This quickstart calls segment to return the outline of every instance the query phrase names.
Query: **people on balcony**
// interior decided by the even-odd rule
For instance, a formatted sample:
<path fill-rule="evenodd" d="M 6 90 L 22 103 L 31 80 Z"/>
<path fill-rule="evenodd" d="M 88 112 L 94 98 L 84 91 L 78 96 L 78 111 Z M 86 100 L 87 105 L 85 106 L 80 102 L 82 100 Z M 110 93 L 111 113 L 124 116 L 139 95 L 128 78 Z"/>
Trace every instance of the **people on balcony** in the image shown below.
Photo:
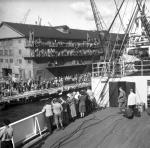
<path fill-rule="evenodd" d="M 101 54 L 101 51 L 97 49 L 89 49 L 91 48 L 85 49 L 86 48 L 78 49 L 60 49 L 50 48 L 46 49 L 42 48 L 36 48 L 36 49 L 31 51 L 31 57 L 55 57 L 70 56 L 90 56 L 94 55 Z"/>

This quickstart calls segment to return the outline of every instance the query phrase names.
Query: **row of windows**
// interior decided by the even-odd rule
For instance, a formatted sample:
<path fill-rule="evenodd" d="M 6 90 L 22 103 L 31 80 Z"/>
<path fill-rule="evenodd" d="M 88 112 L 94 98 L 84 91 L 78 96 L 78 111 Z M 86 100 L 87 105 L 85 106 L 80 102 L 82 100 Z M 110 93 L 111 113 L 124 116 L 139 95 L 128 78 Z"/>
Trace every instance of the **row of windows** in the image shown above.
<path fill-rule="evenodd" d="M 13 56 L 13 51 L 11 50 L 0 50 L 0 56 Z M 21 49 L 19 49 L 19 55 L 23 54 L 22 53 Z"/>
<path fill-rule="evenodd" d="M 15 61 L 12 59 L 0 59 L 0 63 L 13 63 Z M 22 64 L 22 59 L 17 59 L 17 63 Z"/>
<path fill-rule="evenodd" d="M 12 50 L 0 50 L 0 56 L 13 56 Z"/>
<path fill-rule="evenodd" d="M 3 40 L 5 41 L 0 41 L 0 46 L 12 46 L 14 41 L 15 40 Z M 18 39 L 17 42 L 20 43 L 22 42 L 22 39 Z"/>

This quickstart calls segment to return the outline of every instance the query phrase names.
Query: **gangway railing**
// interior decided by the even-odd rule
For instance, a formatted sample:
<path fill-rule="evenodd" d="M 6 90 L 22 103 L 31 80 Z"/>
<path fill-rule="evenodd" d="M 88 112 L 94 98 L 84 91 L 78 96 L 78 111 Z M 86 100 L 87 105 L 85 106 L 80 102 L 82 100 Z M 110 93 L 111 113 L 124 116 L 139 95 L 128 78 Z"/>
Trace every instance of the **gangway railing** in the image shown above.
<path fill-rule="evenodd" d="M 37 137 L 41 137 L 42 139 L 43 134 L 47 129 L 47 127 L 45 119 L 43 112 L 40 112 L 35 114 L 10 124 L 10 127 L 11 125 L 14 131 L 13 136 L 12 142 L 13 141 L 14 148 L 16 148 L 24 145 L 28 142 L 32 140 L 36 137 L 37 139 Z M 1 127 L 0 130 L 1 130 L 5 127 Z"/>
<path fill-rule="evenodd" d="M 92 77 L 105 77 L 109 76 L 114 77 L 122 77 L 131 75 L 134 76 L 139 75 L 141 76 L 146 75 L 150 75 L 150 60 L 138 60 L 140 61 L 129 62 L 125 62 L 121 61 L 116 64 L 115 64 L 111 62 L 103 62 L 93 63 L 92 66 Z"/>

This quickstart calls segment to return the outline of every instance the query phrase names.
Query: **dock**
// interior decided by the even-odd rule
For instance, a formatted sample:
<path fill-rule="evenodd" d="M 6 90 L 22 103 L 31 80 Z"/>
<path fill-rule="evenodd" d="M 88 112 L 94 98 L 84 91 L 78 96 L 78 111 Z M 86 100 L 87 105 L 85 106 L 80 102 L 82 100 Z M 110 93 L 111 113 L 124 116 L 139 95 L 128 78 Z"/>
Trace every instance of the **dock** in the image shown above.
<path fill-rule="evenodd" d="M 62 87 L 50 88 L 48 89 L 34 90 L 26 92 L 22 93 L 24 94 L 19 94 L 12 96 L 5 97 L 1 98 L 0 103 L 0 105 L 4 105 L 9 104 L 9 105 L 14 104 L 26 103 L 34 101 L 38 101 L 38 100 L 43 98 L 50 97 L 52 95 L 57 93 L 59 91 L 57 90 L 65 91 L 65 92 L 70 90 L 71 89 L 80 88 L 78 89 L 84 88 L 92 85 L 90 84 L 92 83 L 80 83 L 76 84 L 72 84 L 66 85 Z"/>

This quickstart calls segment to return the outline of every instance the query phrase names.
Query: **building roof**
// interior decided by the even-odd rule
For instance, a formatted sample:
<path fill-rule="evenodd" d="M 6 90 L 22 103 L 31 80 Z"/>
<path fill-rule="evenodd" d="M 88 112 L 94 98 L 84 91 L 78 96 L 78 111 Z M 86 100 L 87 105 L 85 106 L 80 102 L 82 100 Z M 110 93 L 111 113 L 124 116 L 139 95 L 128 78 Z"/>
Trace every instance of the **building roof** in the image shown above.
<path fill-rule="evenodd" d="M 35 25 L 27 24 L 16 23 L 8 22 L 3 22 L 2 21 L 1 26 L 4 24 L 16 31 L 21 33 L 22 34 L 26 37 L 29 37 L 29 33 L 32 32 L 34 32 L 34 37 L 37 38 L 53 39 L 74 40 L 87 40 L 88 37 L 94 39 L 94 38 L 98 38 L 98 34 L 97 31 L 86 30 L 72 29 L 71 29 L 67 26 L 66 25 L 62 26 L 58 26 L 54 27 L 46 26 Z M 64 29 L 62 30 L 64 31 L 60 31 L 60 28 Z M 65 29 L 69 29 L 68 30 L 64 32 Z M 112 38 L 113 40 L 114 38 L 114 34 Z"/>

